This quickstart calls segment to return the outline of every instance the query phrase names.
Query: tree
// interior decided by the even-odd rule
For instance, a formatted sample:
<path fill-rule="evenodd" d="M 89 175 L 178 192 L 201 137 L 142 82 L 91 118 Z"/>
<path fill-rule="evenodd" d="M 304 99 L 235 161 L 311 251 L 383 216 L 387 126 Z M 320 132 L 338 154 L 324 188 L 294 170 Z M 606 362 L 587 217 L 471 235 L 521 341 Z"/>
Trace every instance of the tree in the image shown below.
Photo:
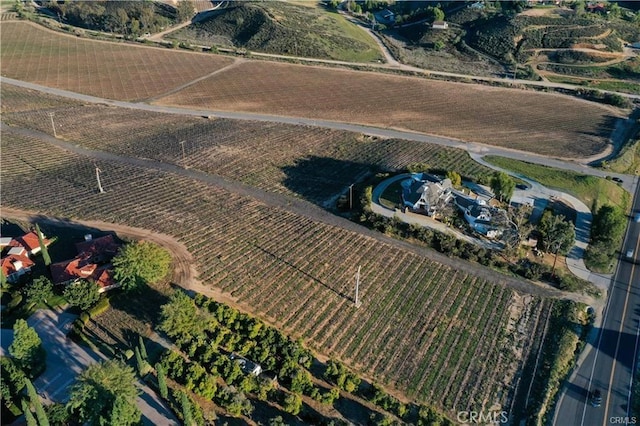
<path fill-rule="evenodd" d="M 2 356 L 0 358 L 0 390 L 3 402 L 7 407 L 17 403 L 20 399 L 21 392 L 25 385 L 26 378 L 25 374 L 10 357 Z"/>
<path fill-rule="evenodd" d="M 161 311 L 161 320 L 160 329 L 165 332 L 179 344 L 186 343 L 206 336 L 206 330 L 211 329 L 215 326 L 216 322 L 212 315 L 199 309 L 191 298 L 183 292 L 178 291 L 173 294 L 169 303 L 162 306 Z"/>
<path fill-rule="evenodd" d="M 18 319 L 14 326 L 14 339 L 12 343 L 9 347 L 9 352 L 19 366 L 31 377 L 44 368 L 46 353 L 42 345 L 42 342 L 35 329 L 29 327 L 26 321 L 22 319 Z"/>
<path fill-rule="evenodd" d="M 293 415 L 298 415 L 302 407 L 302 400 L 300 396 L 296 394 L 291 393 L 286 396 L 284 400 L 283 407 L 284 411 Z"/>
<path fill-rule="evenodd" d="M 192 413 L 192 409 L 191 404 L 186 393 L 181 391 L 181 405 L 183 417 L 183 422 L 185 426 L 192 426 L 194 423 Z"/>
<path fill-rule="evenodd" d="M 145 346 L 143 337 L 140 334 L 139 336 L 139 343 L 140 353 L 142 357 L 144 360 L 148 360 L 148 354 L 147 356 L 146 346 Z"/>
<path fill-rule="evenodd" d="M 510 176 L 503 172 L 495 172 L 492 177 L 490 182 L 490 186 L 496 197 L 502 202 L 508 202 L 511 198 L 515 189 L 515 182 Z"/>
<path fill-rule="evenodd" d="M 445 14 L 443 10 L 438 7 L 434 7 L 432 10 L 432 13 L 434 21 L 443 21 L 445 17 Z"/>
<path fill-rule="evenodd" d="M 66 286 L 63 292 L 63 295 L 69 304 L 82 310 L 86 310 L 95 304 L 99 300 L 100 296 L 98 286 L 93 282 L 85 280 L 78 280 Z"/>
<path fill-rule="evenodd" d="M 193 14 L 194 14 L 195 10 L 194 6 L 192 2 L 188 0 L 180 0 L 177 4 L 176 8 L 178 20 L 181 22 L 184 22 L 192 18 Z"/>
<path fill-rule="evenodd" d="M 539 230 L 542 234 L 545 249 L 555 254 L 554 264 L 552 270 L 552 275 L 554 275 L 557 258 L 558 253 L 566 254 L 573 245 L 575 240 L 575 229 L 572 223 L 567 220 L 564 216 L 554 214 L 550 211 L 546 211 L 543 215 L 540 223 Z"/>
<path fill-rule="evenodd" d="M 29 405 L 26 401 L 27 400 L 22 400 L 22 410 L 25 416 L 25 421 L 26 419 L 27 426 L 38 426 L 36 420 L 31 411 Z"/>
<path fill-rule="evenodd" d="M 44 241 L 44 238 L 42 232 L 41 232 L 38 224 L 35 225 L 35 226 L 41 251 L 45 265 L 48 266 L 51 264 L 51 259 L 48 252 L 48 249 Z"/>
<path fill-rule="evenodd" d="M 149 370 L 150 367 L 146 360 L 143 359 L 140 352 L 139 347 L 135 347 L 135 352 L 136 364 L 138 372 L 141 377 L 145 375 L 146 375 Z"/>
<path fill-rule="evenodd" d="M 162 398 L 167 399 L 168 395 L 168 390 L 166 380 L 166 374 L 163 366 L 159 363 L 156 364 L 156 368 L 158 383 L 159 391 Z"/>
<path fill-rule="evenodd" d="M 54 295 L 53 289 L 53 285 L 49 279 L 44 276 L 42 276 L 33 280 L 32 284 L 26 288 L 26 299 L 28 304 L 35 304 L 46 303 L 48 299 L 52 298 Z"/>
<path fill-rule="evenodd" d="M 102 363 L 92 365 L 82 372 L 71 389 L 68 405 L 69 412 L 80 422 L 98 425 L 131 425 L 140 422 L 141 414 L 135 403 L 138 391 L 135 385 L 135 374 L 132 368 L 119 361 L 108 360 Z"/>
<path fill-rule="evenodd" d="M 460 174 L 454 171 L 448 171 L 446 174 L 446 178 L 450 179 L 454 187 L 458 187 L 460 186 L 462 182 Z"/>
<path fill-rule="evenodd" d="M 31 405 L 35 408 L 36 414 L 37 419 L 39 426 L 49 426 L 49 421 L 47 416 L 45 412 L 39 397 L 32 383 L 29 379 L 25 379 L 25 383 L 27 388 L 28 395 L 30 399 Z"/>
<path fill-rule="evenodd" d="M 149 242 L 144 241 L 136 243 L 131 243 L 124 246 L 113 260 L 114 274 L 116 281 L 120 283 L 123 289 L 127 290 L 154 283 L 164 278 L 168 273 L 171 262 L 171 256 L 164 248 Z"/>

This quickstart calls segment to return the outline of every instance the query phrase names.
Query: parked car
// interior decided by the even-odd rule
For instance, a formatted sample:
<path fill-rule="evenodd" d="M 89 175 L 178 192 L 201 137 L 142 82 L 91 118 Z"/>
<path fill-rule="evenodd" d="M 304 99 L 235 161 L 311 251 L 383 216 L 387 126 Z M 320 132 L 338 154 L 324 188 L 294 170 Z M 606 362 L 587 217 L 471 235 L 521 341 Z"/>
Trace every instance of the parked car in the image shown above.
<path fill-rule="evenodd" d="M 520 190 L 527 190 L 528 188 L 529 187 L 525 184 L 516 184 L 515 187 Z"/>
<path fill-rule="evenodd" d="M 599 389 L 596 389 L 590 393 L 590 404 L 594 407 L 600 407 L 602 402 L 602 398 L 601 393 Z"/>
<path fill-rule="evenodd" d="M 622 183 L 624 181 L 621 178 L 617 177 L 613 177 L 612 180 L 618 183 Z"/>

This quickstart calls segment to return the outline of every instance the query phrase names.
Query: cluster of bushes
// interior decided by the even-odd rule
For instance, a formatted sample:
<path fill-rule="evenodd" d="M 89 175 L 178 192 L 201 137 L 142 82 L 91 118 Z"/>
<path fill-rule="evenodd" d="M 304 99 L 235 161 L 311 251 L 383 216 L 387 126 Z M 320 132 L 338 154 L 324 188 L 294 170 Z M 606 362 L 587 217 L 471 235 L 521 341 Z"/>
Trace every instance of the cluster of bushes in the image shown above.
<path fill-rule="evenodd" d="M 48 1 L 45 5 L 71 25 L 88 29 L 109 32 L 118 32 L 123 34 L 138 35 L 147 32 L 155 32 L 173 24 L 176 19 L 176 10 L 171 6 L 157 2 L 119 1 L 63 2 Z"/>
<path fill-rule="evenodd" d="M 360 223 L 373 229 L 387 234 L 396 236 L 405 239 L 413 239 L 423 243 L 446 255 L 459 257 L 463 259 L 477 262 L 485 266 L 493 266 L 504 267 L 503 263 L 497 259 L 493 251 L 459 239 L 452 235 L 440 232 L 429 228 L 414 224 L 409 224 L 401 221 L 395 217 L 391 218 L 379 215 L 366 209 L 360 217 Z"/>
<path fill-rule="evenodd" d="M 561 383 L 569 373 L 574 365 L 577 357 L 581 351 L 589 329 L 583 307 L 569 300 L 555 300 L 552 307 L 547 331 L 544 341 L 540 360 L 531 388 L 531 396 L 529 400 L 528 411 L 525 415 L 529 419 L 535 419 L 537 423 L 546 423 L 549 415 L 553 413 L 553 404 Z"/>
<path fill-rule="evenodd" d="M 436 411 L 426 407 L 412 406 L 412 410 L 376 386 L 371 389 L 360 386 L 361 378 L 337 361 L 331 360 L 327 362 L 323 378 L 336 386 L 328 390 L 315 384 L 309 369 L 313 360 L 313 354 L 298 341 L 294 341 L 277 330 L 248 315 L 199 294 L 192 299 L 182 292 L 176 292 L 168 304 L 163 306 L 161 328 L 171 337 L 186 355 L 171 350 L 164 353 L 157 369 L 187 389 L 222 406 L 232 415 L 249 414 L 253 408 L 246 395 L 253 395 L 261 401 L 269 400 L 278 402 L 286 412 L 307 418 L 317 424 L 316 413 L 303 411 L 300 415 L 303 403 L 299 395 L 306 395 L 325 405 L 333 405 L 340 396 L 340 390 L 359 395 L 385 410 L 398 416 L 413 420 L 423 418 L 423 424 L 433 424 L 424 419 L 444 419 Z M 272 381 L 267 378 L 244 374 L 237 361 L 231 358 L 237 354 L 259 363 L 266 370 L 277 373 L 279 383 L 291 392 L 275 390 Z"/>
<path fill-rule="evenodd" d="M 607 104 L 622 108 L 630 108 L 634 105 L 630 100 L 623 96 L 613 93 L 606 93 L 596 90 L 586 89 L 578 90 L 578 95 L 586 99 Z"/>
<path fill-rule="evenodd" d="M 617 206 L 607 205 L 603 205 L 596 213 L 593 217 L 591 232 L 591 242 L 586 252 L 585 261 L 589 268 L 598 271 L 608 271 L 615 258 L 617 252 L 621 245 L 626 226 L 627 218 L 623 210 Z"/>

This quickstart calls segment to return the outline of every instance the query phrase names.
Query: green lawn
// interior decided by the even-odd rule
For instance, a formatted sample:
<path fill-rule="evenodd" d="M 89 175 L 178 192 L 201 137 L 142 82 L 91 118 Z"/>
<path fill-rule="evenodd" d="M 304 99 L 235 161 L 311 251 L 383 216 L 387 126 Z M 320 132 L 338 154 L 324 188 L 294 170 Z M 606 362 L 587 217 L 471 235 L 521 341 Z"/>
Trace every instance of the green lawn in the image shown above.
<path fill-rule="evenodd" d="M 398 208 L 401 204 L 401 199 L 402 189 L 401 184 L 402 180 L 397 180 L 388 186 L 383 192 L 380 196 L 379 200 L 381 205 L 387 208 L 393 209 Z"/>
<path fill-rule="evenodd" d="M 601 178 L 585 175 L 570 171 L 561 170 L 497 156 L 485 156 L 485 160 L 499 167 L 525 175 L 545 186 L 564 191 L 575 196 L 591 208 L 592 212 L 604 204 L 615 204 L 628 212 L 630 196 L 624 189 L 614 182 Z"/>
<path fill-rule="evenodd" d="M 607 163 L 607 169 L 619 173 L 632 174 L 640 176 L 640 139 L 638 139 L 629 145 L 625 146 L 617 158 Z"/>

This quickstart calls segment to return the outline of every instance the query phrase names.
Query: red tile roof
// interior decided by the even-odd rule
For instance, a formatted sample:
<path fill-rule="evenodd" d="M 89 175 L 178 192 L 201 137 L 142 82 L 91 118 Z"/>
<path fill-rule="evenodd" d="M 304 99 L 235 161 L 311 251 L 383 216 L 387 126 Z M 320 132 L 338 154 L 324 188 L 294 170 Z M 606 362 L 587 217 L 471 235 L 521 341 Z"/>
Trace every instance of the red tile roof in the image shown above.
<path fill-rule="evenodd" d="M 20 237 L 15 237 L 9 244 L 10 247 L 24 247 L 29 253 L 40 247 L 38 237 L 35 231 L 30 232 Z M 50 240 L 45 238 L 43 243 L 47 246 L 50 244 Z"/>
<path fill-rule="evenodd" d="M 95 263 L 91 261 L 91 254 L 85 253 L 71 260 L 52 264 L 50 268 L 54 284 L 63 284 L 76 279 L 83 279 L 95 282 L 101 288 L 109 287 L 115 285 L 116 283 L 113 277 L 112 265 L 108 264 L 99 266 Z"/>
<path fill-rule="evenodd" d="M 1 259 L 1 264 L 2 270 L 5 276 L 8 277 L 16 272 L 21 269 L 28 268 L 34 265 L 34 262 L 26 256 L 15 255 L 11 254 Z M 16 262 L 22 262 L 21 268 L 16 268 Z"/>
<path fill-rule="evenodd" d="M 112 235 L 106 235 L 104 236 L 87 241 L 80 242 L 75 245 L 79 254 L 88 253 L 92 255 L 98 255 L 110 259 L 117 254 L 120 245 L 116 243 Z"/>

